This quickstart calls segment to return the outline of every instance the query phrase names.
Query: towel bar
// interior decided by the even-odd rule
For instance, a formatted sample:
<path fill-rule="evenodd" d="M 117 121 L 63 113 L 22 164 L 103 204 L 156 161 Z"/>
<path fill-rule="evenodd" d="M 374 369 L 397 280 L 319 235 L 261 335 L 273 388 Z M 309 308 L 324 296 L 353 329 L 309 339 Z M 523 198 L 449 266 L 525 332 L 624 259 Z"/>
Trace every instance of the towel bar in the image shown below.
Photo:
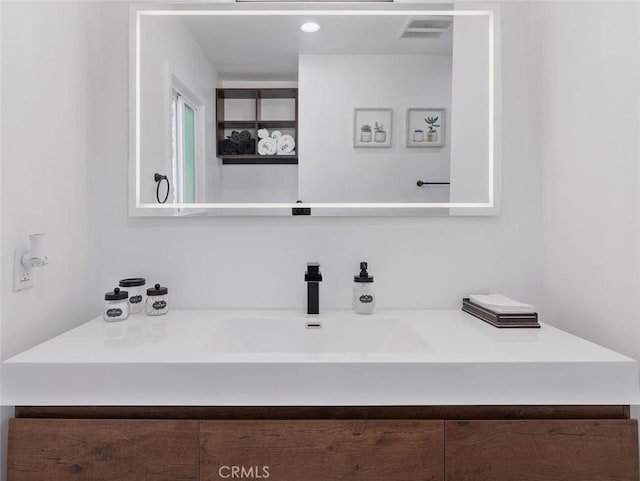
<path fill-rule="evenodd" d="M 418 180 L 416 184 L 419 187 L 421 187 L 425 185 L 450 185 L 450 182 L 426 182 L 419 180 Z"/>

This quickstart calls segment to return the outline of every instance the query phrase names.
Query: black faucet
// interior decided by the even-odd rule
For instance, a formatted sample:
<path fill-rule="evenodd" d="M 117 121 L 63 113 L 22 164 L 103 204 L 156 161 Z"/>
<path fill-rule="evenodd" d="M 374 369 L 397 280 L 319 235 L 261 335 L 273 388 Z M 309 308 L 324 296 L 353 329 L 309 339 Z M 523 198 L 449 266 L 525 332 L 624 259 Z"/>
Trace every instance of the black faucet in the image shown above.
<path fill-rule="evenodd" d="M 322 275 L 319 269 L 320 265 L 319 263 L 307 263 L 307 270 L 305 273 L 305 280 L 307 283 L 307 314 L 319 314 L 319 284 L 322 280 Z"/>

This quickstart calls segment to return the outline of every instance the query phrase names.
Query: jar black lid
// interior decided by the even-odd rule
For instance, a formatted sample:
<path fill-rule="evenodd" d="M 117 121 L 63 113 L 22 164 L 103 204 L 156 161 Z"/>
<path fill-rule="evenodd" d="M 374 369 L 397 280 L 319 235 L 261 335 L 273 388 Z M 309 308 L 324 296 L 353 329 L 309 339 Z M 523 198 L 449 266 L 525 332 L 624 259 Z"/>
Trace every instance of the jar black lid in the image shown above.
<path fill-rule="evenodd" d="M 147 295 L 151 296 L 155 296 L 164 295 L 168 294 L 168 288 L 164 287 L 161 287 L 160 284 L 154 284 L 156 285 L 152 288 L 147 289 Z"/>
<path fill-rule="evenodd" d="M 105 295 L 105 300 L 123 300 L 128 299 L 128 292 L 126 291 L 122 291 L 117 287 L 111 292 L 107 292 Z"/>
<path fill-rule="evenodd" d="M 135 287 L 144 286 L 146 282 L 147 281 L 143 278 L 127 278 L 119 281 L 119 286 L 122 287 Z"/>

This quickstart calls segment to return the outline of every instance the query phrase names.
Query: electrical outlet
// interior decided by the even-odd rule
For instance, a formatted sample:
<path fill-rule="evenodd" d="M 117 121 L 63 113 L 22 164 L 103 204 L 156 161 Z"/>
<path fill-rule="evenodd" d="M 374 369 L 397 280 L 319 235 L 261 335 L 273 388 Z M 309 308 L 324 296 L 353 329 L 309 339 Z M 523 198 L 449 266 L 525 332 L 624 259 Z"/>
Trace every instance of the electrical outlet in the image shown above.
<path fill-rule="evenodd" d="M 31 275 L 31 269 L 25 268 L 22 263 L 22 258 L 23 252 L 19 251 L 14 251 L 14 291 L 18 291 L 30 288 L 33 286 L 33 281 Z"/>

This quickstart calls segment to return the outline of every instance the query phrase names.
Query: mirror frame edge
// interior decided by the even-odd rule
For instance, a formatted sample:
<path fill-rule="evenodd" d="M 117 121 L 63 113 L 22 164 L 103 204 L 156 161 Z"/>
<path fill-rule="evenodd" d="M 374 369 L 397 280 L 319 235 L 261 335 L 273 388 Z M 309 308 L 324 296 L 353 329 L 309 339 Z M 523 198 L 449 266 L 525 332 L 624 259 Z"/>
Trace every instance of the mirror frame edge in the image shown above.
<path fill-rule="evenodd" d="M 502 175 L 502 110 L 501 27 L 500 4 L 496 2 L 484 3 L 454 2 L 454 9 L 463 7 L 468 10 L 491 11 L 491 22 L 493 42 L 493 126 L 493 197 L 491 206 L 483 207 L 427 207 L 419 206 L 408 208 L 396 207 L 391 204 L 387 207 L 312 207 L 317 210 L 313 215 L 304 217 L 373 217 L 377 216 L 414 217 L 498 217 L 501 213 Z M 203 208 L 199 207 L 192 208 L 195 212 L 180 212 L 180 208 L 174 204 L 159 208 L 145 206 L 136 198 L 138 179 L 136 162 L 138 143 L 136 138 L 137 126 L 136 96 L 137 88 L 136 56 L 137 36 L 139 32 L 138 12 L 158 9 L 169 10 L 172 5 L 153 3 L 131 3 L 129 8 L 129 139 L 128 186 L 128 218 L 176 218 L 200 216 L 211 217 L 293 217 L 289 210 L 294 206 L 253 208 L 249 207 L 233 208 L 221 206 Z M 291 10 L 291 5 L 280 5 L 270 8 L 257 4 L 251 10 Z M 428 7 L 432 2 L 424 1 L 417 3 L 398 3 L 405 5 L 409 4 L 417 9 Z M 449 215 L 430 215 L 431 209 L 449 209 Z M 228 6 L 237 4 L 220 3 L 207 5 L 216 7 L 221 10 L 232 10 Z M 372 5 L 370 9 L 365 7 L 362 11 L 380 10 L 380 5 Z M 415 209 L 416 214 L 402 213 L 398 215 L 399 210 L 405 211 Z M 218 210 L 223 215 L 207 215 Z M 327 11 L 338 10 L 330 5 Z M 173 211 L 175 215 L 167 215 L 166 211 Z"/>

